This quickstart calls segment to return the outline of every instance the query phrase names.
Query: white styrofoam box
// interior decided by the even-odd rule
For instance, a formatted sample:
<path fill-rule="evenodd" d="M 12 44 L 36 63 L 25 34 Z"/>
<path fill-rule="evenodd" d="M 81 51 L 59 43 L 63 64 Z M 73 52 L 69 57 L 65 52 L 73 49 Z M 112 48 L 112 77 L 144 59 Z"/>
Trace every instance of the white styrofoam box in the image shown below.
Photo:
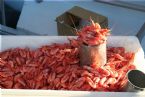
<path fill-rule="evenodd" d="M 29 96 L 33 97 L 39 96 L 59 97 L 57 96 L 62 97 L 145 97 L 145 93 L 139 93 L 117 92 L 96 92 L 78 91 L 73 91 L 47 90 L 34 90 L 16 89 L 1 89 L 2 92 L 2 97 L 3 97 L 3 95 L 6 95 L 10 97 L 17 97 L 15 96 L 22 97 Z M 7 49 L 19 47 L 23 48 L 28 47 L 32 49 L 35 49 L 43 45 L 46 45 L 54 43 L 63 43 L 68 42 L 68 41 L 66 36 L 0 36 L 0 51 L 3 51 Z M 127 52 L 134 52 L 136 53 L 135 62 L 134 62 L 138 69 L 143 70 L 141 71 L 145 72 L 144 52 L 138 40 L 135 36 L 110 36 L 108 37 L 107 46 L 119 47 L 123 47 L 125 48 Z M 76 38 L 75 36 L 72 38 Z"/>

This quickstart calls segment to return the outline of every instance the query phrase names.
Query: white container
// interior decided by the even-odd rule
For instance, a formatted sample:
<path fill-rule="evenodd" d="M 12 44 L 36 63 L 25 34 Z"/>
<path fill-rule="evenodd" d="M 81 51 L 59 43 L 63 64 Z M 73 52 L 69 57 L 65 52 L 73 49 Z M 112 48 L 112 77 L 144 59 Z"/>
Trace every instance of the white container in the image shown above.
<path fill-rule="evenodd" d="M 55 97 L 145 97 L 145 93 L 143 92 L 138 93 L 120 92 L 98 92 L 80 91 L 71 91 L 53 90 L 42 90 L 16 89 L 1 89 L 0 91 L 2 95 L 0 96 L 3 97 L 27 97 L 25 96 L 34 97 Z M 20 48 L 28 47 L 32 49 L 38 48 L 39 47 L 43 45 L 46 45 L 54 43 L 61 43 L 68 42 L 67 37 L 65 36 L 0 36 L 0 51 L 3 51 L 10 48 L 22 47 Z M 136 52 L 134 64 L 136 65 L 137 69 L 141 70 L 141 71 L 145 72 L 145 68 L 144 53 L 142 48 L 138 40 L 135 36 L 110 36 L 109 38 L 108 36 L 107 46 L 119 47 L 123 47 L 127 50 L 125 51 Z"/>

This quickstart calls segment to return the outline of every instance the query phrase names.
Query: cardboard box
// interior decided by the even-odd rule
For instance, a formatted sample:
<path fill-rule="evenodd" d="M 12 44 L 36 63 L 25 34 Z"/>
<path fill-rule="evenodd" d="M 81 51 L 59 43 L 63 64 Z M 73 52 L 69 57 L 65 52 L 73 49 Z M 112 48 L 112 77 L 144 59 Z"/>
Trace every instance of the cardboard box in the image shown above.
<path fill-rule="evenodd" d="M 118 92 L 101 92 L 83 91 L 72 91 L 54 90 L 41 90 L 23 89 L 0 89 L 0 97 L 29 97 L 27 96 L 36 97 L 109 97 L 145 97 L 145 92 L 141 93 L 140 91 L 140 93 Z M 69 42 L 66 36 L 0 36 L 0 51 L 3 51 L 7 49 L 19 47 L 23 48 L 28 47 L 32 49 L 35 49 L 43 45 L 46 45 L 54 43 L 64 43 Z M 141 71 L 145 72 L 144 64 L 145 66 L 144 57 L 144 53 L 142 48 L 136 36 L 110 36 L 108 37 L 107 46 L 119 47 L 121 46 L 125 48 L 127 52 L 128 51 L 135 52 L 136 54 L 135 63 L 138 69 L 143 70 Z M 72 37 L 75 38 L 75 36 Z"/>
<path fill-rule="evenodd" d="M 76 30 L 75 28 L 79 29 L 85 25 L 89 24 L 88 19 L 89 21 L 90 16 L 95 22 L 98 22 L 101 26 L 103 28 L 107 28 L 108 26 L 108 21 L 107 17 L 104 16 L 97 13 L 95 13 L 91 11 L 85 9 L 77 6 L 74 6 L 74 7 L 64 13 L 56 18 L 57 25 L 58 35 L 62 35 L 62 36 L 66 35 L 71 36 L 71 35 L 75 35 Z"/>

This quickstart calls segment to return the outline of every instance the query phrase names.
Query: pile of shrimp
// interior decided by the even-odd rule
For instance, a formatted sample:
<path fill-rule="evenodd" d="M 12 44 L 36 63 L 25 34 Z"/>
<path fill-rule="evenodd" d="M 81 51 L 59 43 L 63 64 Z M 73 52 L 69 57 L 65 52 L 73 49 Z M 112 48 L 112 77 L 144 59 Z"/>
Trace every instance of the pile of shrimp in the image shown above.
<path fill-rule="evenodd" d="M 125 52 L 125 49 L 122 47 L 111 47 L 107 48 L 107 63 L 105 66 L 98 68 L 97 69 L 93 68 L 93 65 L 87 66 L 80 66 L 79 61 L 79 50 L 77 44 L 74 39 L 71 43 L 57 44 L 46 45 L 41 47 L 34 50 L 32 50 L 28 48 L 15 48 L 6 50 L 2 52 L 0 52 L 0 88 L 9 89 L 39 89 L 60 90 L 91 91 L 122 91 L 122 89 L 125 85 L 127 81 L 126 74 L 129 70 L 135 69 L 135 67 L 132 63 L 131 60 L 132 61 L 134 57 L 134 53 L 130 52 Z"/>
<path fill-rule="evenodd" d="M 91 18 L 90 20 L 91 24 L 84 27 L 80 30 L 77 32 L 78 40 L 82 43 L 87 44 L 85 45 L 90 45 L 90 46 L 102 44 L 106 42 L 107 38 L 107 37 L 110 33 L 109 34 L 110 30 L 106 28 L 106 29 L 101 28 L 101 27 L 98 23 L 94 23 L 94 22 Z"/>

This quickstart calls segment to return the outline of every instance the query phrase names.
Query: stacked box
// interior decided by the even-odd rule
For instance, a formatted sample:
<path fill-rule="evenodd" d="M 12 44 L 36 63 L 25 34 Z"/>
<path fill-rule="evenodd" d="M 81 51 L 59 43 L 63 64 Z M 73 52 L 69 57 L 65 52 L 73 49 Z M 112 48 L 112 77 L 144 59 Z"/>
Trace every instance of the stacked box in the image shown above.
<path fill-rule="evenodd" d="M 63 36 L 72 36 L 76 35 L 75 33 L 77 28 L 77 30 L 78 30 L 84 26 L 88 24 L 89 24 L 89 20 L 91 17 L 91 19 L 95 21 L 93 22 L 98 22 L 101 26 L 103 28 L 107 28 L 108 26 L 108 21 L 107 17 L 104 16 L 99 14 L 85 9 L 77 6 L 74 6 L 74 7 L 62 14 L 56 18 L 57 25 L 58 35 Z"/>

